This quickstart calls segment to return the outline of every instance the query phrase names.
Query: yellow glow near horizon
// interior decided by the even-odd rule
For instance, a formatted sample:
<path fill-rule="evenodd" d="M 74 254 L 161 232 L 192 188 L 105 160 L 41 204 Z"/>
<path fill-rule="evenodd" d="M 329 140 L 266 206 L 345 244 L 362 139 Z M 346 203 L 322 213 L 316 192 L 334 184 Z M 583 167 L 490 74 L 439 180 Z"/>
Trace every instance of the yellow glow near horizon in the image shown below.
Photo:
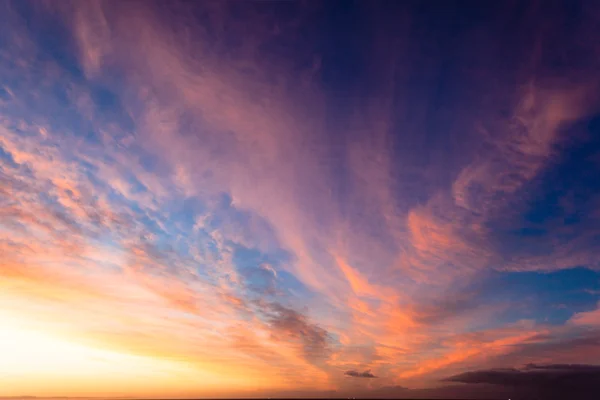
<path fill-rule="evenodd" d="M 0 395 L 87 396 L 125 396 L 133 394 L 137 395 L 158 396 L 167 392 L 171 393 L 183 383 L 189 389 L 191 384 L 199 390 L 210 390 L 223 383 L 221 377 L 201 371 L 186 363 L 127 354 L 75 343 L 29 327 L 21 321 L 10 316 L 0 313 Z"/>

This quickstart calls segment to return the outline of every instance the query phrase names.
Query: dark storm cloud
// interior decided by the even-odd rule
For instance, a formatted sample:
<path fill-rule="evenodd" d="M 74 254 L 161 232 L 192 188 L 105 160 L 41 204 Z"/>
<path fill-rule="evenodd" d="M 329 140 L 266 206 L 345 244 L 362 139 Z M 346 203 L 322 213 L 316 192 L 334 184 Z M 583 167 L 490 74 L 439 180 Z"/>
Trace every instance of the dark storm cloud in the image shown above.
<path fill-rule="evenodd" d="M 444 381 L 471 384 L 489 384 L 526 389 L 544 396 L 546 398 L 550 398 L 570 395 L 574 398 L 581 396 L 589 396 L 600 391 L 600 365 L 566 364 L 551 364 L 545 365 L 529 364 L 521 369 L 502 369 L 473 371 L 460 374 L 445 379 Z"/>
<path fill-rule="evenodd" d="M 571 364 L 557 364 L 543 365 L 535 364 L 531 363 L 526 365 L 525 370 L 529 370 L 562 371 L 581 372 L 596 373 L 600 373 L 600 365 Z"/>
<path fill-rule="evenodd" d="M 563 337 L 558 334 L 539 334 L 534 337 L 528 342 L 522 343 L 514 347 L 512 352 L 497 359 L 497 365 L 520 365 L 522 360 L 543 359 L 555 359 L 567 357 L 571 360 L 585 360 L 597 358 L 600 354 L 600 331 L 591 329 L 575 332 L 570 332 L 570 337 Z"/>
<path fill-rule="evenodd" d="M 372 374 L 370 370 L 365 370 L 367 371 L 359 372 L 354 370 L 350 370 L 343 373 L 347 376 L 358 378 L 376 378 L 376 376 Z"/>

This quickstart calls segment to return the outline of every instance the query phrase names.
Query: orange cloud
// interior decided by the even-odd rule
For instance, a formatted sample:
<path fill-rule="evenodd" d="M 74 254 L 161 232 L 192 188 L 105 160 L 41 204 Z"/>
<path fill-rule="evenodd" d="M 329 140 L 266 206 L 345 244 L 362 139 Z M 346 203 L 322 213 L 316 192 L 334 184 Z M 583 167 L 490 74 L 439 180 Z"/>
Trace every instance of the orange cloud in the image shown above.
<path fill-rule="evenodd" d="M 358 271 L 349 266 L 341 257 L 334 255 L 335 260 L 355 294 L 361 296 L 365 296 L 377 298 L 385 298 L 386 294 L 393 298 L 384 299 L 386 300 L 393 301 L 394 293 L 390 291 L 390 289 L 375 285 L 370 284 L 368 280 Z"/>
<path fill-rule="evenodd" d="M 524 332 L 500 332 L 483 332 L 484 336 L 474 337 L 464 341 L 460 340 L 453 343 L 451 349 L 439 357 L 419 361 L 417 368 L 410 369 L 399 374 L 399 378 L 412 378 L 421 375 L 426 374 L 451 365 L 462 362 L 471 358 L 480 356 L 485 357 L 490 357 L 513 351 L 512 346 L 526 342 L 538 336 L 541 333 L 536 331 Z M 493 337 L 499 333 L 508 335 L 497 339 L 489 340 L 485 340 L 490 333 Z"/>

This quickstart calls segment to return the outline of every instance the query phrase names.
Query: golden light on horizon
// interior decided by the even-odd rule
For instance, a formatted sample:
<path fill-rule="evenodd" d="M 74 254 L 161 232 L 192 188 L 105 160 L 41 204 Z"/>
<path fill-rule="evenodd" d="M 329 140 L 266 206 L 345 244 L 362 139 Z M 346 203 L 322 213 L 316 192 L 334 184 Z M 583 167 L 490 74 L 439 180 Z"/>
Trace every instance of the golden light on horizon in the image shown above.
<path fill-rule="evenodd" d="M 171 393 L 184 383 L 188 388 L 191 383 L 200 390 L 207 389 L 226 383 L 221 377 L 198 370 L 192 365 L 181 362 L 123 353 L 107 349 L 99 348 L 60 337 L 50 333 L 33 328 L 31 323 L 0 312 L 0 374 L 2 381 L 3 393 L 9 393 L 13 395 L 76 396 L 100 395 L 105 396 L 124 396 L 143 393 L 150 396 L 157 396 L 167 392 Z M 35 386 L 27 385 L 28 381 L 36 381 Z"/>

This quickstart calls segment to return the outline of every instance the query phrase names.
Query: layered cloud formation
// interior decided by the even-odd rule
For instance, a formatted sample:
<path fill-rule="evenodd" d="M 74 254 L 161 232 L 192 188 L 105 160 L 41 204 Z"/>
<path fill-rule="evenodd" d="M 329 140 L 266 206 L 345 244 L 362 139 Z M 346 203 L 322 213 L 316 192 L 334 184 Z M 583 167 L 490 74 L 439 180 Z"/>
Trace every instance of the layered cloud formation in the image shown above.
<path fill-rule="evenodd" d="M 348 392 L 416 395 L 406 389 L 458 383 L 489 383 L 549 374 L 553 365 L 588 364 L 600 358 L 600 213 L 600 90 L 599 8 L 588 2 L 558 2 L 541 6 L 472 4 L 468 7 L 380 3 L 146 2 L 4 2 L 0 4 L 0 322 L 5 328 L 8 357 L 0 361 L 0 394 L 179 396 Z M 38 365 L 42 349 L 57 345 L 47 364 Z"/>

